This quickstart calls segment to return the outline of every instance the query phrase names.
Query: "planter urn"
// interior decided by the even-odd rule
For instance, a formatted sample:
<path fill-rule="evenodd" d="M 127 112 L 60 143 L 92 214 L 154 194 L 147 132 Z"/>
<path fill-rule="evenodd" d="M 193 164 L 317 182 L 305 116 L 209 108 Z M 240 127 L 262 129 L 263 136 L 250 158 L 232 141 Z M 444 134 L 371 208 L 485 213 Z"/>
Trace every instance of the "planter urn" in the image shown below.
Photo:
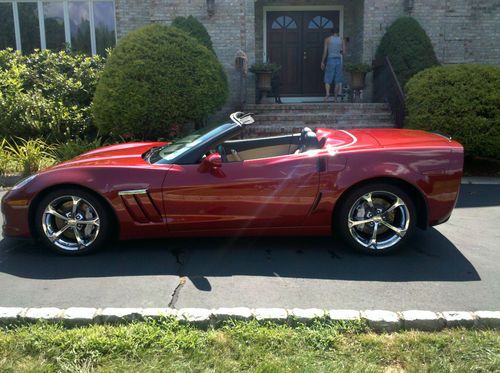
<path fill-rule="evenodd" d="M 258 71 L 260 72 L 256 72 L 257 80 L 257 87 L 258 89 L 261 93 L 261 103 L 267 96 L 268 92 L 270 92 L 272 88 L 271 87 L 272 72 L 270 71 Z"/>
<path fill-rule="evenodd" d="M 351 89 L 355 91 L 359 91 L 364 89 L 365 83 L 365 79 L 366 73 L 364 72 L 351 72 Z"/>

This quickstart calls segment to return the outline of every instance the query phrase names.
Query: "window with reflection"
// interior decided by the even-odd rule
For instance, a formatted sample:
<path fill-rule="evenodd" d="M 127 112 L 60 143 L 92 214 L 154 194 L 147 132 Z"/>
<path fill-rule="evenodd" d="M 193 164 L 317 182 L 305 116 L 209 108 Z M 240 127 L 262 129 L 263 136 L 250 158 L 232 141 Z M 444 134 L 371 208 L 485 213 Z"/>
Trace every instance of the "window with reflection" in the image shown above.
<path fill-rule="evenodd" d="M 66 41 L 65 40 L 64 15 L 64 7 L 62 2 L 45 2 L 43 5 L 44 22 L 46 42 L 46 48 L 54 50 L 64 50 Z"/>
<path fill-rule="evenodd" d="M 81 1 L 71 1 L 69 4 L 69 15 L 71 39 L 71 47 L 76 50 L 84 52 L 91 53 L 90 19 L 89 14 L 89 3 Z"/>
<path fill-rule="evenodd" d="M 40 41 L 40 35 L 38 11 L 38 2 L 18 2 L 17 7 L 18 5 L 19 22 L 22 52 L 29 53 L 41 48 Z"/>
<path fill-rule="evenodd" d="M 280 16 L 273 21 L 272 25 L 272 29 L 295 29 L 297 28 L 297 24 L 294 19 L 288 16 Z"/>
<path fill-rule="evenodd" d="M 114 47 L 116 43 L 115 28 L 116 28 L 114 6 L 112 2 L 106 1 L 97 1 L 93 3 L 96 46 L 96 52 L 101 55 L 105 55 L 107 48 Z"/>
<path fill-rule="evenodd" d="M 308 28 L 311 29 L 330 29 L 334 27 L 334 26 L 333 22 L 329 19 L 325 17 L 321 16 L 315 16 L 309 23 Z"/>
<path fill-rule="evenodd" d="M 63 50 L 70 46 L 72 50 L 92 54 L 105 54 L 107 49 L 115 46 L 116 38 L 115 2 L 110 0 L 0 0 L 0 49 L 11 48 L 19 48 L 24 53 L 30 53 L 37 49 L 45 48 L 58 51 Z"/>
<path fill-rule="evenodd" d="M 14 49 L 16 48 L 15 35 L 14 22 L 12 4 L 10 3 L 0 3 L 0 49 L 12 48 Z"/>

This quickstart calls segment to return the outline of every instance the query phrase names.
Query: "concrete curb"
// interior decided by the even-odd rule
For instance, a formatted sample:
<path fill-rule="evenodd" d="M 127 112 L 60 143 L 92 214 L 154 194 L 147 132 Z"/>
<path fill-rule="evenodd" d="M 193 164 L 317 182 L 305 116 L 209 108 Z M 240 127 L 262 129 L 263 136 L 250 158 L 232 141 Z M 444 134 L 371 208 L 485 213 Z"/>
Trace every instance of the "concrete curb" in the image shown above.
<path fill-rule="evenodd" d="M 397 312 L 382 310 L 323 310 L 315 308 L 307 309 L 262 308 L 252 309 L 243 307 L 210 309 L 194 308 L 175 309 L 167 308 L 94 308 L 74 307 L 63 309 L 50 307 L 40 308 L 0 307 L 0 325 L 10 325 L 34 323 L 42 320 L 48 322 L 61 323 L 68 327 L 83 326 L 93 324 L 123 324 L 150 319 L 174 318 L 181 322 L 205 328 L 211 325 L 216 326 L 227 320 L 235 320 L 267 322 L 295 325 L 299 323 L 309 324 L 315 320 L 338 322 L 364 321 L 373 330 L 379 332 L 392 332 L 400 330 L 410 330 L 433 331 L 454 327 L 500 329 L 500 311 L 477 311 L 473 312 L 459 311 L 436 312 L 421 310 L 412 310 Z"/>

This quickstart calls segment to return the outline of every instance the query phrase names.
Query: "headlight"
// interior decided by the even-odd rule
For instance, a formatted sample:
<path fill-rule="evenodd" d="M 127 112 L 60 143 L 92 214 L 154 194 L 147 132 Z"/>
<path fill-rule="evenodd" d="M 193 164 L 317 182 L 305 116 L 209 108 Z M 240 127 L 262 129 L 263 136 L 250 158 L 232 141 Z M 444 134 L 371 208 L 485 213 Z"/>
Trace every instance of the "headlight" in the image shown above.
<path fill-rule="evenodd" d="M 20 189 L 21 188 L 28 184 L 28 183 L 36 177 L 36 174 L 35 174 L 21 180 L 12 187 L 12 190 Z"/>

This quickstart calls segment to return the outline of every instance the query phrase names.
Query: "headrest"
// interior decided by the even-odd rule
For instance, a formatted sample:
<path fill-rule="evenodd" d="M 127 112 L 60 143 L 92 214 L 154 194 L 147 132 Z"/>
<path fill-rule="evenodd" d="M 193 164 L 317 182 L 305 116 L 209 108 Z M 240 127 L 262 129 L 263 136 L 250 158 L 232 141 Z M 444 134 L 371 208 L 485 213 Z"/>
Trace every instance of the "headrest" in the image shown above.
<path fill-rule="evenodd" d="M 304 135 L 302 144 L 308 149 L 319 149 L 320 147 L 320 143 L 315 133 L 311 131 L 309 132 L 305 132 Z"/>

